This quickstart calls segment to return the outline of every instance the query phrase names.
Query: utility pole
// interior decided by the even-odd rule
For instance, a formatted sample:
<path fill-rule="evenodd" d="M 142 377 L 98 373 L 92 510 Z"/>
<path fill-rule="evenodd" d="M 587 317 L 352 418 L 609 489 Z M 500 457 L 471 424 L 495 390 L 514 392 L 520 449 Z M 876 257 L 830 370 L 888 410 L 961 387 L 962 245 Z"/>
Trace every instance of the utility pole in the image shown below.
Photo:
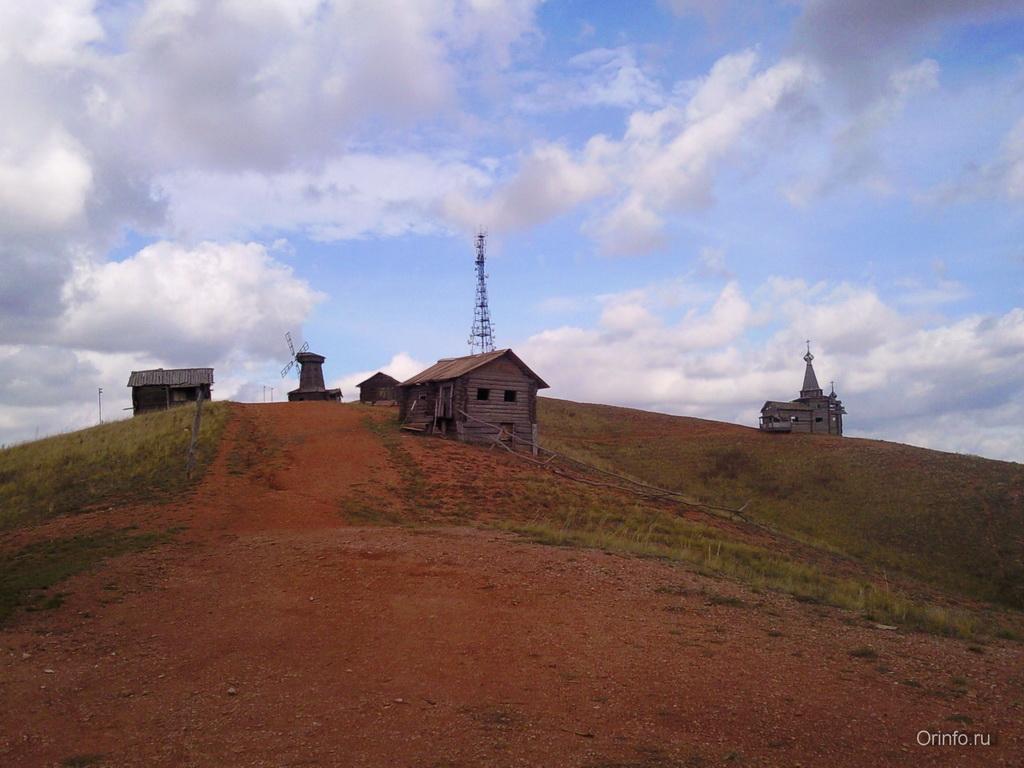
<path fill-rule="evenodd" d="M 99 386 L 98 391 L 98 411 L 99 423 L 103 424 L 102 423 L 102 398 L 103 388 Z"/>

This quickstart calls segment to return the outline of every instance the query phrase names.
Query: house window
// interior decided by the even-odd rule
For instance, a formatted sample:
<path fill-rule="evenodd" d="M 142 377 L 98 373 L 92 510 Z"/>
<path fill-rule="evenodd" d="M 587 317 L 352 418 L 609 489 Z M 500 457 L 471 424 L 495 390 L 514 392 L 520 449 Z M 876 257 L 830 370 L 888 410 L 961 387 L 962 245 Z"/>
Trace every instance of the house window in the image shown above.
<path fill-rule="evenodd" d="M 490 388 L 478 388 L 477 393 L 476 400 L 489 400 L 490 392 Z"/>
<path fill-rule="evenodd" d="M 517 396 L 516 390 L 504 390 L 504 402 L 516 402 Z"/>
<path fill-rule="evenodd" d="M 823 422 L 823 417 L 816 417 L 815 420 L 816 423 L 820 423 Z"/>

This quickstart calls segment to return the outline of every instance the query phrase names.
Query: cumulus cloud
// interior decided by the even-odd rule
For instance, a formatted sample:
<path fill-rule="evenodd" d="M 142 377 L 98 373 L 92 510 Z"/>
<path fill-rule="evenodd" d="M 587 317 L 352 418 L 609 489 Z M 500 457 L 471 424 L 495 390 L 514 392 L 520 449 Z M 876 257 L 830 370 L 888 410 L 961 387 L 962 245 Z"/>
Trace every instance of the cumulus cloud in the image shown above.
<path fill-rule="evenodd" d="M 71 277 L 64 283 L 58 312 L 34 344 L 0 346 L 0 360 L 10 373 L 0 387 L 0 433 L 3 441 L 30 438 L 38 428 L 43 435 L 96 422 L 96 387 L 104 387 L 106 418 L 118 417 L 129 403 L 125 383 L 130 370 L 157 367 L 214 366 L 217 370 L 217 393 L 220 398 L 242 394 L 247 382 L 264 377 L 268 360 L 276 364 L 283 354 L 283 333 L 290 329 L 298 335 L 313 306 L 325 297 L 295 275 L 292 268 L 274 259 L 262 245 L 254 243 L 201 243 L 192 247 L 162 240 L 121 261 L 98 262 L 84 257 L 76 260 Z"/>
<path fill-rule="evenodd" d="M 663 248 L 668 242 L 663 230 L 664 224 L 663 218 L 651 209 L 642 194 L 634 193 L 628 195 L 608 212 L 587 222 L 583 230 L 596 241 L 601 253 L 614 256 L 646 254 Z"/>
<path fill-rule="evenodd" d="M 520 160 L 518 172 L 500 186 L 484 203 L 455 198 L 445 208 L 454 219 L 499 220 L 504 228 L 520 228 L 535 225 L 593 199 L 619 193 L 587 222 L 583 230 L 597 240 L 600 251 L 611 255 L 646 253 L 664 245 L 664 215 L 701 209 L 712 202 L 716 171 L 752 144 L 759 125 L 775 117 L 785 118 L 815 82 L 814 73 L 798 60 L 784 60 L 760 70 L 757 52 L 749 50 L 720 57 L 706 77 L 681 85 L 679 98 L 654 111 L 634 110 L 621 139 L 615 140 L 599 134 L 592 137 L 578 153 L 552 144 L 541 145 Z"/>
<path fill-rule="evenodd" d="M 787 100 L 796 99 L 814 82 L 813 73 L 797 60 L 785 60 L 758 72 L 758 57 L 752 50 L 719 58 L 706 77 L 689 85 L 690 95 L 684 105 L 672 104 L 652 113 L 633 113 L 622 141 L 603 145 L 605 161 L 629 191 L 611 211 L 589 224 L 589 231 L 595 235 L 602 250 L 608 253 L 640 253 L 658 248 L 662 241 L 662 212 L 690 211 L 707 206 L 713 198 L 716 169 L 741 150 L 741 143 L 750 138 L 758 123 L 784 111 Z"/>
<path fill-rule="evenodd" d="M 55 130 L 52 134 L 28 149 L 25 155 L 8 151 L 0 153 L 0 230 L 14 234 L 55 229 L 79 219 L 84 211 L 86 197 L 92 186 L 92 170 L 84 156 L 81 146 L 63 131 Z"/>
<path fill-rule="evenodd" d="M 1024 431 L 1019 430 L 1019 402 L 1024 394 L 1024 311 L 1018 308 L 1002 314 L 935 321 L 900 312 L 870 288 L 839 284 L 808 285 L 799 280 L 776 279 L 762 292 L 748 297 L 736 283 L 729 283 L 707 303 L 673 317 L 657 288 L 634 290 L 603 298 L 606 308 L 595 327 L 564 326 L 536 333 L 520 348 L 523 355 L 552 385 L 551 395 L 754 424 L 763 400 L 796 398 L 802 378 L 804 338 L 812 338 L 820 381 L 834 381 L 849 410 L 848 432 L 1018 460 L 1024 457 Z M 1017 422 L 1018 429 L 1009 429 L 997 413 Z M 958 425 L 945 432 L 939 425 Z"/>
<path fill-rule="evenodd" d="M 468 229 L 484 224 L 495 231 L 510 231 L 540 224 L 609 190 L 608 175 L 599 163 L 587 157 L 586 151 L 581 159 L 574 158 L 566 148 L 556 144 L 545 143 L 536 146 L 522 158 L 515 175 L 492 191 L 485 199 L 470 198 L 461 193 L 451 194 L 443 203 L 444 212 L 449 218 Z"/>
<path fill-rule="evenodd" d="M 104 37 L 102 26 L 94 14 L 95 0 L 41 0 L 32 4 L 18 3 L 6 3 L 0 6 L 0 63 L 17 57 L 29 63 L 46 67 L 62 66 L 73 64 L 85 46 Z"/>
<path fill-rule="evenodd" d="M 0 346 L 0 363 L 6 373 L 0 385 L 0 401 L 6 406 L 39 406 L 63 401 L 67 395 L 68 382 L 74 381 L 85 391 L 91 390 L 98 385 L 99 371 L 93 364 L 81 358 L 71 350 L 58 347 L 38 346 Z"/>
<path fill-rule="evenodd" d="M 64 309 L 59 337 L 66 346 L 93 350 L 146 352 L 172 362 L 194 365 L 226 357 L 229 353 L 241 351 L 271 357 L 278 352 L 283 331 L 300 325 L 321 296 L 304 281 L 295 277 L 291 268 L 272 259 L 260 243 L 203 243 L 190 249 L 167 241 L 148 246 L 126 261 L 99 263 L 80 262 L 64 289 Z"/>

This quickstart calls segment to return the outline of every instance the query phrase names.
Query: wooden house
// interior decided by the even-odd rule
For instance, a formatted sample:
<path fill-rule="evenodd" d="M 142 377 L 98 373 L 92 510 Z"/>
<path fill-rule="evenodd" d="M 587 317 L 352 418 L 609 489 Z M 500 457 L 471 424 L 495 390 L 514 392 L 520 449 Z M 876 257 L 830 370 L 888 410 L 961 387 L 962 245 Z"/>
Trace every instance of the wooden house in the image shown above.
<path fill-rule="evenodd" d="M 357 385 L 360 392 L 360 402 L 366 403 L 385 402 L 395 403 L 398 399 L 397 389 L 400 383 L 396 379 L 382 372 L 378 372 Z"/>
<path fill-rule="evenodd" d="M 761 410 L 759 427 L 762 431 L 778 433 L 798 432 L 821 433 L 841 436 L 843 432 L 843 416 L 847 413 L 833 386 L 831 393 L 826 396 L 820 387 L 812 363 L 814 358 L 809 349 L 804 357 L 806 365 L 803 385 L 798 398 L 792 401 L 766 401 Z"/>
<path fill-rule="evenodd" d="M 211 400 L 211 386 L 214 381 L 212 368 L 162 369 L 132 371 L 127 386 L 132 388 L 133 415 L 156 410 L 164 410 L 174 406 L 195 402 L 200 399 Z"/>
<path fill-rule="evenodd" d="M 549 386 L 508 348 L 482 354 L 443 359 L 399 385 L 399 417 L 404 428 L 427 433 L 453 433 L 461 440 L 471 442 L 489 442 L 500 440 L 512 445 L 528 445 L 537 441 L 537 391 Z"/>

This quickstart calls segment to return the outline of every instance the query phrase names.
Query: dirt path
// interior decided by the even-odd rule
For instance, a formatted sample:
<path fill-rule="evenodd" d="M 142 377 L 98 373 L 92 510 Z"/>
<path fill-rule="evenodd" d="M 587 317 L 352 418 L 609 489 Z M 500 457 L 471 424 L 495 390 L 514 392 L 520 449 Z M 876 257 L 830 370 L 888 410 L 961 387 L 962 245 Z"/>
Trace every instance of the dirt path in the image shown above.
<path fill-rule="evenodd" d="M 57 611 L 21 615 L 0 636 L 0 765 L 231 766 L 765 766 L 1020 765 L 1024 760 L 1024 653 L 1006 642 L 971 647 L 962 642 L 849 625 L 847 614 L 750 591 L 661 562 L 527 544 L 507 535 L 466 527 L 353 527 L 339 514 L 344 502 L 373 493 L 399 504 L 403 470 L 356 406 L 283 405 L 241 408 L 214 467 L 187 503 L 143 510 L 148 527 L 188 526 L 175 543 L 118 559 L 67 584 L 72 597 Z M 992 747 L 917 746 L 921 730 L 991 734 Z M 68 529 L 96 524 L 98 514 L 53 523 Z M 476 460 L 462 446 L 451 446 L 450 463 Z M 138 519 L 138 508 L 108 513 L 107 518 Z M 409 447 L 409 456 L 429 448 L 420 440 Z"/>

